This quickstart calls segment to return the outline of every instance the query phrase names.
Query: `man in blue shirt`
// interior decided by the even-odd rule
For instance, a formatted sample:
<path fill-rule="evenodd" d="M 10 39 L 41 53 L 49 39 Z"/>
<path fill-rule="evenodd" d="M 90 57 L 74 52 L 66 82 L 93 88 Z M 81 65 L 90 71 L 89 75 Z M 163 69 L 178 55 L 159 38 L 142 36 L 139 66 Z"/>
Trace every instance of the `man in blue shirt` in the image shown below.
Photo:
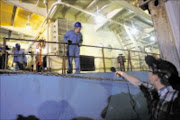
<path fill-rule="evenodd" d="M 24 70 L 24 65 L 27 66 L 27 61 L 24 51 L 20 50 L 20 44 L 16 44 L 16 51 L 15 49 L 14 54 L 13 63 L 16 63 L 15 70 Z"/>
<path fill-rule="evenodd" d="M 80 64 L 79 57 L 80 48 L 79 48 L 83 41 L 82 35 L 80 31 L 82 26 L 80 22 L 76 22 L 74 25 L 74 30 L 70 30 L 63 36 L 64 42 L 68 43 L 68 56 L 67 54 L 68 60 L 67 69 L 67 73 L 70 74 L 72 73 L 72 60 L 74 56 L 75 58 L 76 70 L 76 74 L 80 73 L 80 67 L 79 69 Z M 77 45 L 72 45 L 72 43 L 75 44 Z"/>

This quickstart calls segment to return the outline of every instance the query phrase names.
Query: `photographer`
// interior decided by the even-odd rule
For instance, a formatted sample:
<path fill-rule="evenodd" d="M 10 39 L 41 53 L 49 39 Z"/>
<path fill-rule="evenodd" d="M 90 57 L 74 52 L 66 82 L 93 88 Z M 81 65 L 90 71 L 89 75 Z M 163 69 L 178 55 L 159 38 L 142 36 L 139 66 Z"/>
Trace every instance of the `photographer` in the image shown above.
<path fill-rule="evenodd" d="M 149 83 L 147 83 L 143 82 L 136 78 L 127 74 L 127 73 L 120 71 L 116 72 L 116 76 L 118 77 L 120 76 L 124 77 L 124 78 L 135 86 L 140 88 L 140 89 L 143 93 L 147 101 L 149 112 L 151 116 L 150 120 L 179 120 L 180 116 L 180 95 L 178 90 L 174 90 L 179 87 L 178 86 L 174 86 L 177 81 L 178 84 L 179 80 L 178 73 L 176 67 L 171 63 L 167 61 L 160 59 L 156 59 L 152 56 L 147 55 L 149 56 L 144 57 L 146 62 L 149 67 Z"/>

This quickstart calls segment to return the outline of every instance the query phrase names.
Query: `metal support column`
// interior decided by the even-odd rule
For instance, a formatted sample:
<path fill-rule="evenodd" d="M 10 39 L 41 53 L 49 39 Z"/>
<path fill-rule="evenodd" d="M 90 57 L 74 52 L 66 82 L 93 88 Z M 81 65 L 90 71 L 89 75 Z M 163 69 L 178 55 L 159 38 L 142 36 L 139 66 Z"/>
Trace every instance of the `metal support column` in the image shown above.
<path fill-rule="evenodd" d="M 104 47 L 102 47 L 102 51 L 103 63 L 104 72 L 106 72 L 105 60 L 104 53 Z"/>
<path fill-rule="evenodd" d="M 132 72 L 132 68 L 131 55 L 129 49 L 128 52 L 128 64 L 127 71 L 129 71 L 129 66 L 130 64 L 130 69 Z"/>
<path fill-rule="evenodd" d="M 45 40 L 49 41 L 49 19 L 47 17 L 47 30 L 46 28 L 47 34 L 47 39 Z M 49 68 L 51 67 L 50 64 L 50 56 L 47 57 L 47 64 L 48 62 L 47 66 L 48 70 L 52 70 Z M 45 0 L 44 3 L 46 8 L 46 12 L 48 15 L 48 0 Z M 51 45 L 47 44 L 47 49 L 46 47 L 47 51 L 48 56 L 49 55 L 49 52 L 50 46 Z"/>
<path fill-rule="evenodd" d="M 168 18 L 167 13 L 165 7 L 165 2 L 167 2 L 167 0 L 149 0 L 143 1 L 145 0 L 139 0 L 139 5 L 143 10 L 148 9 L 152 16 L 153 21 L 155 30 L 157 34 L 157 39 L 159 46 L 160 51 L 163 58 L 171 62 L 175 65 L 179 72 L 180 75 L 180 56 L 178 56 L 178 53 L 176 47 L 174 38 L 170 24 Z"/>
<path fill-rule="evenodd" d="M 3 38 L 3 54 L 1 54 L 5 56 L 4 57 L 2 61 L 4 61 L 2 63 L 3 69 L 7 69 L 7 58 L 6 45 L 6 38 Z"/>
<path fill-rule="evenodd" d="M 62 74 L 66 74 L 66 53 L 65 49 L 66 45 L 64 43 L 63 46 L 63 53 L 62 66 Z"/>

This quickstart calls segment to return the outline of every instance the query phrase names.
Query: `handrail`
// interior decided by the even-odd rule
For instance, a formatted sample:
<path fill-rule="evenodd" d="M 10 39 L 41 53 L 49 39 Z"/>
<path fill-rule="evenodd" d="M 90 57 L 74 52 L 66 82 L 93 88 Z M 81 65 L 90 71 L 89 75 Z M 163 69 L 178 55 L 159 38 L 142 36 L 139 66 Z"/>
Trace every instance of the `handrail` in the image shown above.
<path fill-rule="evenodd" d="M 132 64 L 131 60 L 135 61 L 139 61 L 139 63 L 145 60 L 143 59 L 135 59 L 131 58 L 131 57 L 130 53 L 133 52 L 143 53 L 145 55 L 150 54 L 159 55 L 160 57 L 160 54 L 147 52 L 133 50 L 123 49 L 116 48 L 104 47 L 97 46 L 91 45 L 81 45 L 83 47 L 87 47 L 100 48 L 102 51 L 102 56 L 92 56 L 97 59 L 102 59 L 103 67 L 105 73 L 106 71 L 106 64 L 105 60 L 110 59 L 118 59 L 114 57 L 105 57 L 104 52 L 105 54 L 104 49 L 110 49 L 115 50 L 126 51 L 128 52 L 128 56 L 126 56 L 127 58 L 127 70 L 129 70 L 129 64 L 130 66 L 130 70 L 134 69 L 134 70 L 138 68 L 134 68 Z M 48 56 L 48 57 L 52 56 L 56 56 L 61 57 L 63 61 L 62 62 L 62 74 L 64 74 L 66 69 L 65 64 L 65 58 L 70 57 L 76 57 L 74 56 L 69 56 L 65 55 L 65 45 L 66 45 L 69 43 L 61 42 L 48 41 L 40 40 L 36 41 L 31 39 L 32 40 L 13 38 L 3 38 L 3 42 L 4 48 L 5 48 L 6 44 L 7 41 L 12 40 L 19 41 L 36 42 L 41 42 L 51 44 L 63 44 L 64 46 L 64 53 L 62 55 L 58 54 L 59 55 L 55 54 L 56 55 L 52 54 L 31 54 L 33 53 L 29 54 L 25 54 L 23 55 L 38 56 Z M 11 55 L 15 55 L 13 54 L 11 54 L 7 53 L 5 49 L 4 50 L 3 48 L 3 52 L 5 53 L 5 56 Z M 7 63 L 7 57 L 5 57 L 4 63 L 5 63 Z M 72 43 L 71 45 L 79 45 L 79 44 Z M 140 64 L 138 69 L 142 68 Z M 7 66 L 6 65 L 6 64 L 5 65 L 5 70 Z M 114 63 L 117 64 L 119 63 Z M 135 63 L 136 65 L 136 62 Z"/>
<path fill-rule="evenodd" d="M 160 54 L 148 52 L 133 50 L 123 49 L 117 48 L 103 47 L 92 45 L 80 45 L 82 46 L 90 47 L 101 48 L 109 49 L 116 50 L 128 51 L 132 52 L 136 52 L 148 54 L 160 55 Z M 2 39 L 11 40 L 20 41 L 35 42 L 43 42 L 41 41 L 43 40 L 34 41 L 36 40 L 28 40 L 24 39 L 12 38 L 4 38 Z M 61 42 L 47 41 L 43 41 L 44 43 L 60 44 L 67 44 L 69 43 Z M 79 44 L 72 43 L 71 45 L 79 45 Z"/>
<path fill-rule="evenodd" d="M 67 57 L 62 55 L 58 55 L 44 54 L 40 54 L 42 55 L 36 54 L 23 54 L 25 55 L 38 56 L 54 56 L 63 57 Z M 118 59 L 115 57 L 104 57 L 104 59 Z M 143 60 L 145 59 L 132 59 L 132 58 L 130 59 L 136 61 Z M 102 59 L 103 57 L 98 56 L 94 56 L 94 58 L 97 58 Z M 68 56 L 69 58 L 70 57 L 79 58 L 77 56 Z M 8 53 L 8 55 L 13 55 L 15 54 Z M 18 56 L 22 56 L 20 55 L 15 55 Z"/>

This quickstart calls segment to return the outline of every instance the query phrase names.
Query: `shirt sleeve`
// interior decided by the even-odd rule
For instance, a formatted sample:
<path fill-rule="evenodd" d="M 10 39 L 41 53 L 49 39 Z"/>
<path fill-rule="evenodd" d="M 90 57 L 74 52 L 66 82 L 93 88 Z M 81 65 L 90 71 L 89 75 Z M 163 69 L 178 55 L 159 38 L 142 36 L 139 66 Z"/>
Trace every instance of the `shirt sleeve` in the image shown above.
<path fill-rule="evenodd" d="M 17 60 L 17 55 L 15 50 L 14 53 L 13 62 L 16 62 Z"/>
<path fill-rule="evenodd" d="M 21 54 L 23 54 L 23 58 L 24 62 L 28 63 L 27 62 L 27 59 L 24 52 Z"/>
<path fill-rule="evenodd" d="M 157 99 L 158 99 L 158 94 L 155 88 L 150 84 L 145 82 L 141 82 L 139 85 L 140 90 L 141 90 L 144 95 L 144 97 L 145 97 L 150 100 Z"/>
<path fill-rule="evenodd" d="M 146 87 L 149 91 L 150 89 L 150 91 L 155 89 L 152 85 L 146 82 L 140 82 L 139 87 L 142 86 Z"/>
<path fill-rule="evenodd" d="M 80 39 L 79 43 L 82 43 L 83 41 L 83 36 L 81 32 L 79 34 L 79 39 Z"/>
<path fill-rule="evenodd" d="M 67 32 L 67 33 L 63 35 L 63 39 L 65 43 L 66 41 L 66 44 L 68 40 L 70 35 L 70 31 Z"/>

